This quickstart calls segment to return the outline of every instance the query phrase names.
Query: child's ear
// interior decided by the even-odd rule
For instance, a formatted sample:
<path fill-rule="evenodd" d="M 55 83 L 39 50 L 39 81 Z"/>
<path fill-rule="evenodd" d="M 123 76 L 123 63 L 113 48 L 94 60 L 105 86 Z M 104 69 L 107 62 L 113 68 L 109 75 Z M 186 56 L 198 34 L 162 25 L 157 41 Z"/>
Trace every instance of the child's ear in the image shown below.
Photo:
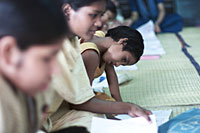
<path fill-rule="evenodd" d="M 16 67 L 16 66 L 18 63 L 20 55 L 20 51 L 17 45 L 17 42 L 15 38 L 11 36 L 6 36 L 2 38 L 1 37 L 0 44 L 0 49 L 1 63 L 3 63 L 4 67 L 6 67 L 7 70 L 13 71 Z"/>
<path fill-rule="evenodd" d="M 118 44 L 122 45 L 126 45 L 127 43 L 125 42 L 129 39 L 127 38 L 121 38 L 118 42 Z"/>
<path fill-rule="evenodd" d="M 70 12 L 72 9 L 71 5 L 69 4 L 64 4 L 62 8 L 63 12 L 65 16 L 69 17 Z"/>

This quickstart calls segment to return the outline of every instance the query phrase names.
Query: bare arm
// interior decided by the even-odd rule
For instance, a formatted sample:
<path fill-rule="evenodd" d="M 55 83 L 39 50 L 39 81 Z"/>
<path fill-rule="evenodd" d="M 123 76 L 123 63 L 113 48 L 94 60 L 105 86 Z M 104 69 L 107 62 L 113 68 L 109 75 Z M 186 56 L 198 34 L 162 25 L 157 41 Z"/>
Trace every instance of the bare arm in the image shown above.
<path fill-rule="evenodd" d="M 94 78 L 94 76 L 97 66 L 99 65 L 99 55 L 93 50 L 87 50 L 83 52 L 82 55 L 82 56 L 86 70 L 90 81 L 91 86 Z"/>
<path fill-rule="evenodd" d="M 137 11 L 133 11 L 131 14 L 131 18 L 132 22 L 134 22 L 138 20 L 139 16 L 139 15 Z"/>
<path fill-rule="evenodd" d="M 82 104 L 78 105 L 72 105 L 70 106 L 74 109 L 86 111 L 97 113 L 108 114 L 127 114 L 133 117 L 141 116 L 145 118 L 146 120 L 150 121 L 150 119 L 148 115 L 152 114 L 151 112 L 135 104 L 122 102 L 114 102 L 102 100 L 98 99 L 94 97 L 88 101 Z"/>
<path fill-rule="evenodd" d="M 118 82 L 117 76 L 115 71 L 113 65 L 106 64 L 106 70 L 105 68 L 106 75 L 108 82 L 111 95 L 116 101 L 122 102 L 122 97 L 121 99 L 120 92 Z"/>
<path fill-rule="evenodd" d="M 155 32 L 159 33 L 160 32 L 161 32 L 160 28 L 160 24 L 161 24 L 165 16 L 165 11 L 164 4 L 163 3 L 159 3 L 158 5 L 158 9 L 159 13 L 156 21 L 155 22 Z"/>

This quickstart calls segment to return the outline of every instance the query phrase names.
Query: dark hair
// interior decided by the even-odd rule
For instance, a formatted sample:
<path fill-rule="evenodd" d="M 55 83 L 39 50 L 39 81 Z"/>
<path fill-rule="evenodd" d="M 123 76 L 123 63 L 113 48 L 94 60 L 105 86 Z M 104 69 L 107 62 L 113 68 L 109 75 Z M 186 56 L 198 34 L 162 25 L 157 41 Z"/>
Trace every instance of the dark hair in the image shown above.
<path fill-rule="evenodd" d="M 85 127 L 77 126 L 71 126 L 73 127 L 69 127 L 58 131 L 52 132 L 50 133 L 89 133 Z"/>
<path fill-rule="evenodd" d="M 142 35 L 136 30 L 131 28 L 127 26 L 120 26 L 113 28 L 108 30 L 108 31 L 106 35 L 106 37 L 111 37 L 114 41 L 118 42 L 121 38 L 128 38 L 127 42 L 126 40 L 126 45 L 124 45 L 123 50 L 125 51 L 129 51 L 136 59 L 136 63 L 139 60 L 143 53 L 144 47 Z"/>
<path fill-rule="evenodd" d="M 15 37 L 16 38 L 18 47 L 22 50 L 24 50 L 28 48 L 32 45 L 45 45 L 48 43 L 55 41 L 60 38 L 65 36 L 67 34 L 68 28 L 63 14 L 61 8 L 61 3 L 56 0 L 5 0 L 1 0 L 0 3 L 0 37 L 2 37 L 8 35 Z"/>
<path fill-rule="evenodd" d="M 107 0 L 106 9 L 107 10 L 111 11 L 114 15 L 115 14 L 116 17 L 117 13 L 117 9 L 115 5 L 111 0 Z"/>
<path fill-rule="evenodd" d="M 61 0 L 63 4 L 70 4 L 71 6 L 75 11 L 82 7 L 87 6 L 89 6 L 94 3 L 100 1 L 104 1 L 102 0 Z M 104 0 L 106 1 L 108 0 Z"/>

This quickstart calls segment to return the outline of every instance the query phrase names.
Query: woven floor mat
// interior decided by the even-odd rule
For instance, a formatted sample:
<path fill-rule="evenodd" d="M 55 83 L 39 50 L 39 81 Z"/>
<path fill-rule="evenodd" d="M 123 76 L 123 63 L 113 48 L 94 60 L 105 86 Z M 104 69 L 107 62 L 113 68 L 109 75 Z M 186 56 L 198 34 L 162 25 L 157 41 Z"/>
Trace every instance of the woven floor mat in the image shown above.
<path fill-rule="evenodd" d="M 190 48 L 187 48 L 188 52 L 191 54 L 198 63 L 199 65 L 200 63 L 200 28 L 197 28 L 192 27 L 188 28 L 183 28 L 185 29 L 181 32 L 180 33 L 182 37 L 185 41 L 185 42 L 191 46 Z"/>

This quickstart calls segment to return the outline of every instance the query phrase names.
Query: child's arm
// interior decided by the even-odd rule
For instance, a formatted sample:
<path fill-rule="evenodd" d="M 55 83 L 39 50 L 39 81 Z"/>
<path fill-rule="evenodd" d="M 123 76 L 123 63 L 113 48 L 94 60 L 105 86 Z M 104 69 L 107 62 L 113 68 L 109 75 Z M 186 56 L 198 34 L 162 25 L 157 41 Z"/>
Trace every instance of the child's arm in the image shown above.
<path fill-rule="evenodd" d="M 105 73 L 106 71 L 107 80 L 109 85 L 109 89 L 112 97 L 117 101 L 121 102 L 122 101 L 122 97 L 121 99 L 119 88 L 117 76 L 113 66 L 114 65 L 106 64 Z"/>
<path fill-rule="evenodd" d="M 85 51 L 81 54 L 83 59 L 86 70 L 90 81 L 91 86 L 94 78 L 94 76 L 97 66 L 99 65 L 99 55 L 93 50 L 87 50 Z"/>
<path fill-rule="evenodd" d="M 160 25 L 164 19 L 165 15 L 165 11 L 164 4 L 162 3 L 158 3 L 157 7 L 158 6 L 159 13 L 156 21 L 155 22 L 155 27 L 154 25 L 155 32 L 159 33 L 160 31 L 161 33 Z"/>

